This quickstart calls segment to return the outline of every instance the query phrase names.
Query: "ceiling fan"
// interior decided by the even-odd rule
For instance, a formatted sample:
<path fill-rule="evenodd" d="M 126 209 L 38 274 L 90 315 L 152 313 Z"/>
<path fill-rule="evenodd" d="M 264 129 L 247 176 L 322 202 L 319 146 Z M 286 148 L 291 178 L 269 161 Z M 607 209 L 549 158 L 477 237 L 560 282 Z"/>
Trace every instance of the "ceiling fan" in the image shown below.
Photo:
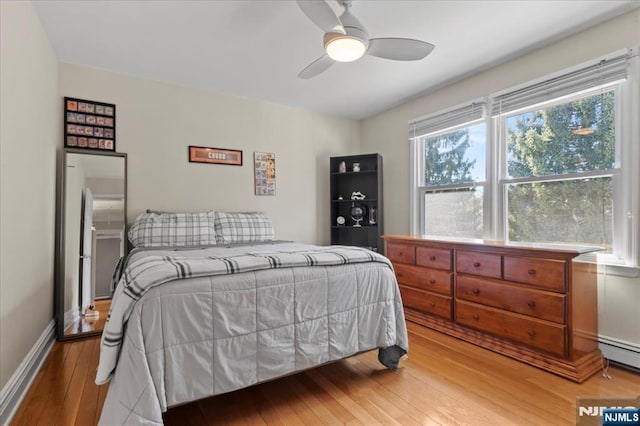
<path fill-rule="evenodd" d="M 351 62 L 360 58 L 365 54 L 388 59 L 409 61 L 423 59 L 433 50 L 434 45 L 420 40 L 401 38 L 370 38 L 365 28 L 349 11 L 353 0 L 344 0 L 340 1 L 345 11 L 339 18 L 325 0 L 297 0 L 298 5 L 304 14 L 315 24 L 325 32 L 324 39 L 324 46 L 326 54 L 314 61 L 298 74 L 298 78 L 310 79 L 323 72 L 336 62 Z"/>

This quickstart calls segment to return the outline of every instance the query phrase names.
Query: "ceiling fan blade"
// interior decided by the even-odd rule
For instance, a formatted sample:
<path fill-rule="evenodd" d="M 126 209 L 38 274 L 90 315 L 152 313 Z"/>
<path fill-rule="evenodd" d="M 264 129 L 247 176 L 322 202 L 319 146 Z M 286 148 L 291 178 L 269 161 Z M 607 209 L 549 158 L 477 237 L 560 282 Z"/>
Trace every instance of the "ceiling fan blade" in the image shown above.
<path fill-rule="evenodd" d="M 409 61 L 423 59 L 434 49 L 434 45 L 420 40 L 401 38 L 374 38 L 369 40 L 369 46 L 366 54 L 387 59 Z"/>
<path fill-rule="evenodd" d="M 302 11 L 309 19 L 326 33 L 331 32 L 343 34 L 346 34 L 343 26 L 339 18 L 330 6 L 323 0 L 297 0 L 298 5 Z"/>
<path fill-rule="evenodd" d="M 336 62 L 326 54 L 322 56 L 313 62 L 305 68 L 298 74 L 298 78 L 309 79 L 314 77 L 326 70 Z"/>

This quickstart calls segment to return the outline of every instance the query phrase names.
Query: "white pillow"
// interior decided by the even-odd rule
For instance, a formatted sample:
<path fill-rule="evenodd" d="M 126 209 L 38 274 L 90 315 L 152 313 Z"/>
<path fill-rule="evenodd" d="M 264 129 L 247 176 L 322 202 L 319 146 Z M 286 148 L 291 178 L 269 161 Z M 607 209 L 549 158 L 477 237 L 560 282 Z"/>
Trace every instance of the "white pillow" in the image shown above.
<path fill-rule="evenodd" d="M 217 242 L 226 244 L 231 243 L 244 243 L 270 241 L 274 240 L 275 236 L 275 232 L 271 221 L 264 213 L 258 212 L 215 212 L 215 229 Z"/>
<path fill-rule="evenodd" d="M 144 213 L 138 216 L 129 230 L 128 235 L 130 243 L 136 247 L 175 247 L 216 245 L 215 226 L 215 211 L 203 213 Z"/>

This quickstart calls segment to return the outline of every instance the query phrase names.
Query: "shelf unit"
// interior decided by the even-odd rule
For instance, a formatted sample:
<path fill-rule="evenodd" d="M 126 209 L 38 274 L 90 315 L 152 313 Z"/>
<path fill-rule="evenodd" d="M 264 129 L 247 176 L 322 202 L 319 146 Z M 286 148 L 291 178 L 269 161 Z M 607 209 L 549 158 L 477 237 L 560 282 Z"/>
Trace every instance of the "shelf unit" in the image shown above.
<path fill-rule="evenodd" d="M 330 214 L 331 244 L 338 245 L 347 245 L 364 247 L 380 253 L 384 252 L 384 245 L 381 237 L 383 233 L 383 180 L 382 157 L 378 154 L 364 154 L 360 155 L 330 157 Z M 350 212 L 353 205 L 360 205 L 366 210 L 360 227 L 353 226 L 357 223 L 351 216 Z M 352 192 L 360 192 L 366 196 L 364 200 L 351 200 Z M 337 220 L 338 216 L 345 217 L 345 225 L 338 225 Z M 360 171 L 353 171 L 353 163 L 360 163 Z M 370 222 L 372 209 L 375 209 L 375 223 Z M 343 161 L 345 165 L 345 171 L 340 173 L 340 165 Z"/>

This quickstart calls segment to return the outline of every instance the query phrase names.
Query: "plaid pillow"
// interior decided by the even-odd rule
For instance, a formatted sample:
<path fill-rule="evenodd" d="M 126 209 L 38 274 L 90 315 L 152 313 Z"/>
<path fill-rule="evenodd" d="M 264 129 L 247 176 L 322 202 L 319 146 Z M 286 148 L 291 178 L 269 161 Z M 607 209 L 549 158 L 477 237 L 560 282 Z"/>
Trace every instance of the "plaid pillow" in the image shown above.
<path fill-rule="evenodd" d="M 244 213 L 238 212 L 231 213 L 219 212 L 215 212 L 215 229 L 217 242 L 225 244 L 230 243 L 242 243 L 266 241 L 272 241 L 275 237 L 275 232 L 272 223 L 268 217 L 260 212 L 248 212 Z"/>
<path fill-rule="evenodd" d="M 185 246 L 203 246 L 216 244 L 214 221 L 216 214 L 212 211 L 204 213 L 144 213 L 138 216 L 128 232 L 129 240 L 134 247 L 162 247 Z"/>

